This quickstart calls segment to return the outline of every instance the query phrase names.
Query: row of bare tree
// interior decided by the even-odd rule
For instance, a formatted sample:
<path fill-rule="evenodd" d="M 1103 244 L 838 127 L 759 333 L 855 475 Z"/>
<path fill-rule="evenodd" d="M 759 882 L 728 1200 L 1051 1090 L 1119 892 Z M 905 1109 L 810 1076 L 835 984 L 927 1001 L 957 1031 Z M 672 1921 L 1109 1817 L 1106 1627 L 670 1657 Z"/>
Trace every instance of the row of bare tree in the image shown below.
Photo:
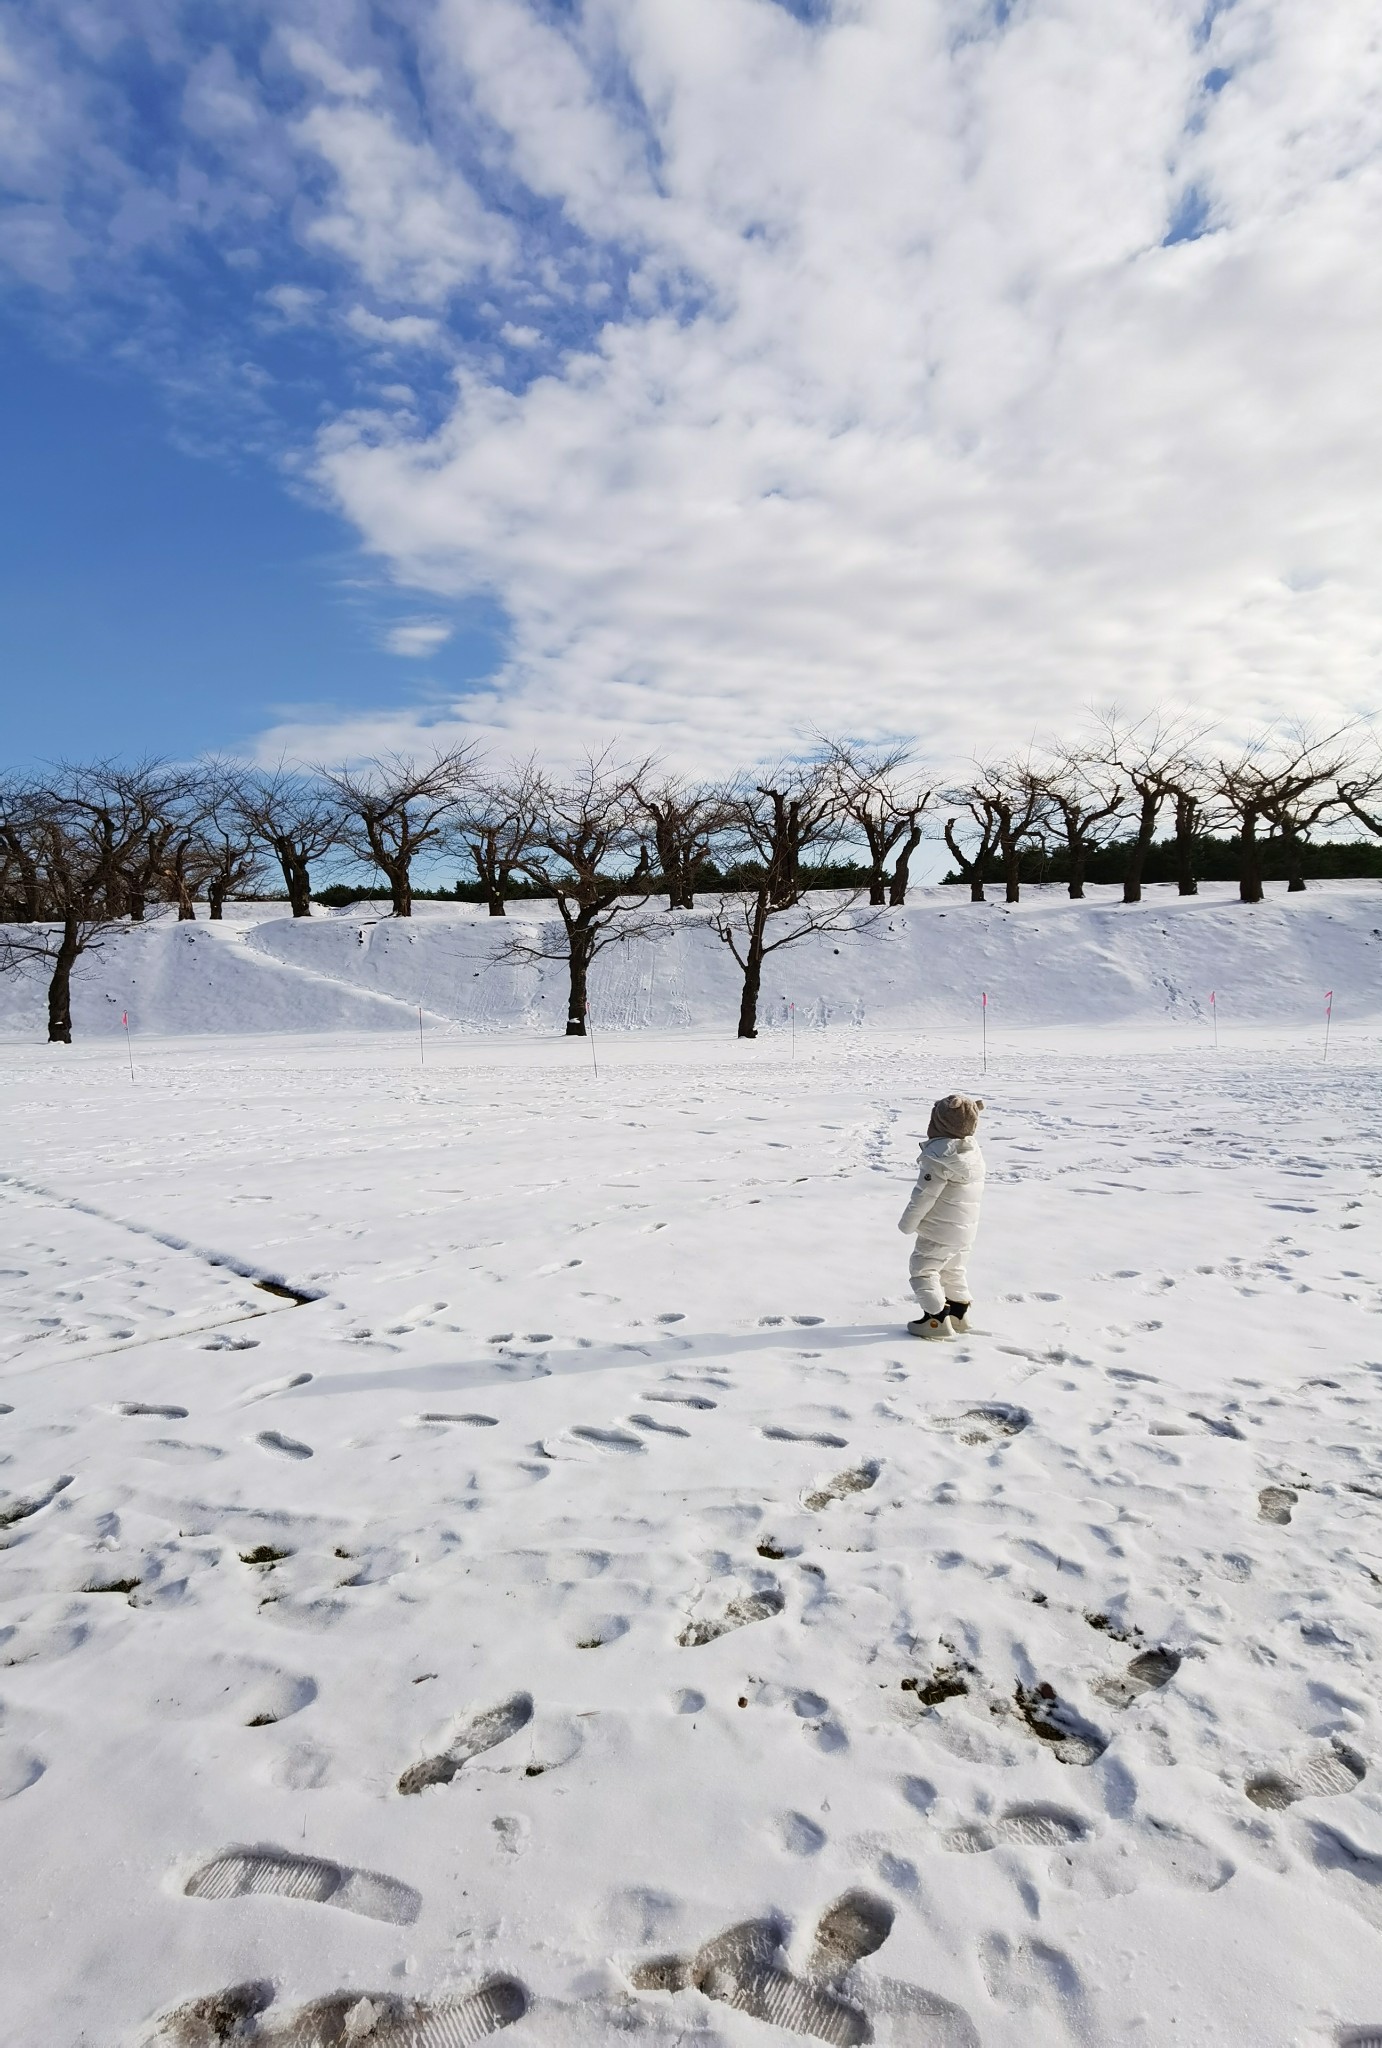
<path fill-rule="evenodd" d="M 214 920 L 228 898 L 260 891 L 276 866 L 294 917 L 311 915 L 313 872 L 327 858 L 382 876 L 396 917 L 412 915 L 415 866 L 464 857 L 491 915 L 501 918 L 516 886 L 553 899 L 559 922 L 527 923 L 506 949 L 512 957 L 562 958 L 569 968 L 568 1034 L 585 1033 L 589 968 L 603 947 L 666 927 L 652 900 L 689 912 L 707 884 L 715 891 L 709 919 L 742 971 L 739 1035 L 754 1036 L 763 966 L 769 954 L 812 933 L 860 929 L 871 909 L 905 904 L 912 859 L 927 827 L 936 826 L 975 902 L 997 865 L 1009 901 L 1019 900 L 1022 861 L 1034 850 L 1061 852 L 1071 897 L 1083 897 L 1089 858 L 1117 839 L 1127 844 L 1123 900 L 1139 902 L 1147 856 L 1159 831 L 1174 833 L 1180 893 L 1195 893 L 1195 845 L 1207 832 L 1230 830 L 1238 842 L 1242 901 L 1261 900 L 1263 841 L 1285 848 L 1290 889 L 1304 888 L 1303 853 L 1312 836 L 1349 818 L 1382 839 L 1382 754 L 1361 729 L 1272 731 L 1232 757 L 1214 754 L 1206 729 L 1156 717 L 1130 722 L 1109 714 L 1080 742 L 979 764 L 957 783 L 939 783 L 919 770 L 907 749 L 871 753 L 841 742 L 820 742 L 808 756 L 714 785 L 671 775 L 653 762 L 619 763 L 609 751 L 562 778 L 532 762 L 495 774 L 469 748 L 438 753 L 423 763 L 394 756 L 355 770 L 251 772 L 219 761 L 182 771 L 161 763 L 84 765 L 0 784 L 0 965 L 49 964 L 49 1039 L 71 1042 L 70 977 L 76 959 L 115 925 L 143 919 L 150 903 L 174 903 L 184 919 L 204 896 Z M 847 850 L 862 854 L 867 890 L 828 898 L 806 888 L 812 872 Z"/>

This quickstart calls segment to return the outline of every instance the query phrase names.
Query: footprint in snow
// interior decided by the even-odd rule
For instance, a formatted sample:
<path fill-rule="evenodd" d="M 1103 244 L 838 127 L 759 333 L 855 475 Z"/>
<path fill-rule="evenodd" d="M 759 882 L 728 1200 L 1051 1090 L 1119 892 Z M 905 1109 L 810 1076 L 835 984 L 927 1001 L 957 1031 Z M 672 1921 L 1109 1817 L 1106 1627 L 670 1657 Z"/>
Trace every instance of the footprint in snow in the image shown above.
<path fill-rule="evenodd" d="M 657 1434 L 682 1438 L 689 1438 L 691 1432 L 677 1424 L 661 1420 L 642 1414 L 633 1414 L 627 1419 L 632 1427 Z"/>
<path fill-rule="evenodd" d="M 601 1455 L 628 1455 L 645 1452 L 646 1446 L 640 1437 L 626 1430 L 615 1427 L 574 1426 L 553 1438 L 542 1440 L 537 1447 L 540 1455 L 550 1459 L 570 1458 L 590 1453 Z"/>
<path fill-rule="evenodd" d="M 420 1425 L 465 1425 L 485 1428 L 497 1425 L 497 1418 L 479 1413 L 464 1413 L 432 1412 L 421 1412 L 414 1420 Z"/>
<path fill-rule="evenodd" d="M 1061 1847 L 1084 1839 L 1089 1831 L 1088 1824 L 1077 1815 L 1053 1807 L 1027 1806 L 1011 1808 L 996 1820 L 975 1823 L 944 1831 L 937 1838 L 940 1847 L 952 1853 L 985 1853 L 999 1846 Z"/>
<path fill-rule="evenodd" d="M 410 1767 L 399 1777 L 397 1790 L 404 1795 L 417 1794 L 432 1786 L 449 1784 L 466 1763 L 500 1744 L 529 1724 L 533 1716 L 533 1701 L 529 1694 L 519 1693 L 497 1706 L 472 1713 L 460 1722 L 444 1750 Z"/>
<path fill-rule="evenodd" d="M 773 1617 L 783 1612 L 786 1603 L 783 1593 L 775 1584 L 770 1583 L 758 1589 L 732 1598 L 719 1616 L 701 1617 L 688 1621 L 677 1637 L 678 1644 L 683 1647 L 701 1647 L 743 1626 Z"/>
<path fill-rule="evenodd" d="M 1057 1883 L 1081 1896 L 1106 1898 L 1125 1896 L 1145 1881 L 1172 1884 L 1183 1890 L 1209 1892 L 1221 1889 L 1235 1874 L 1235 1866 L 1208 1843 L 1181 1827 L 1146 1816 L 1139 1822 L 1116 1829 L 1078 1858 L 1069 1858 L 1053 1867 Z"/>
<path fill-rule="evenodd" d="M 183 1887 L 185 1896 L 217 1901 L 256 1893 L 324 1904 L 389 1924 L 408 1925 L 417 1919 L 422 1897 L 413 1888 L 393 1878 L 272 1847 L 227 1848 L 192 1874 Z"/>
<path fill-rule="evenodd" d="M 1292 1511 L 1299 1499 L 1299 1494 L 1293 1488 L 1271 1485 L 1260 1490 L 1258 1496 L 1258 1520 L 1280 1526 L 1288 1525 L 1292 1518 Z"/>
<path fill-rule="evenodd" d="M 1009 1404 L 993 1402 L 974 1406 L 956 1414 L 938 1415 L 928 1419 L 926 1427 L 954 1434 L 960 1443 L 973 1446 L 1000 1443 L 1019 1434 L 1029 1426 L 1032 1418 L 1026 1409 Z"/>
<path fill-rule="evenodd" d="M 1302 1799 L 1340 1795 L 1354 1790 L 1366 1776 L 1367 1766 L 1363 1758 L 1350 1748 L 1338 1741 L 1306 1754 L 1282 1769 L 1264 1771 L 1248 1779 L 1244 1788 L 1248 1798 L 1257 1806 L 1270 1810 L 1280 1810 Z"/>
<path fill-rule="evenodd" d="M 295 1460 L 303 1460 L 314 1456 L 312 1447 L 278 1431 L 270 1430 L 258 1433 L 254 1440 L 261 1448 L 273 1454 Z"/>
<path fill-rule="evenodd" d="M 832 1503 L 870 1489 L 875 1485 L 881 1468 L 876 1462 L 869 1461 L 834 1476 L 802 1495 L 802 1506 L 811 1511 L 822 1511 Z"/>
<path fill-rule="evenodd" d="M 282 1376 L 259 1384 L 245 1392 L 240 1398 L 239 1405 L 247 1405 L 292 1390 L 309 1383 L 314 1376 L 308 1371 L 296 1374 Z"/>
<path fill-rule="evenodd" d="M 1124 1673 L 1104 1677 L 1094 1681 L 1091 1689 L 1101 1698 L 1118 1708 L 1126 1708 L 1150 1691 L 1161 1689 L 1175 1676 L 1183 1660 L 1179 1652 L 1160 1646 L 1140 1653 L 1131 1659 Z"/>
<path fill-rule="evenodd" d="M 170 1420 L 187 1419 L 189 1412 L 185 1407 L 174 1405 L 165 1405 L 137 1402 L 120 1402 L 115 1405 L 114 1412 L 123 1417 L 151 1417 Z"/>
<path fill-rule="evenodd" d="M 529 2010 L 529 1995 L 517 1981 L 497 1976 L 468 1994 L 425 2000 L 405 2000 L 388 1993 L 338 1992 L 278 2016 L 268 2013 L 274 1994 L 272 1985 L 252 1982 L 188 2001 L 162 2017 L 147 2040 L 149 2048 L 216 2048 L 219 2043 L 243 2043 L 248 2048 L 339 2048 L 357 2042 L 368 2048 L 467 2048 L 507 2027 Z"/>
<path fill-rule="evenodd" d="M 847 1440 L 832 1434 L 797 1431 L 780 1425 L 765 1425 L 760 1428 L 758 1433 L 765 1438 L 774 1441 L 808 1444 L 824 1448 L 838 1449 L 847 1447 Z"/>
<path fill-rule="evenodd" d="M 44 1774 L 46 1767 L 44 1760 L 26 1747 L 0 1747 L 0 1802 L 17 1796 L 37 1782 Z"/>
<path fill-rule="evenodd" d="M 1018 1713 L 1028 1729 L 1038 1740 L 1049 1746 L 1058 1761 L 1071 1766 L 1087 1766 L 1096 1761 L 1107 1748 L 1109 1739 L 1060 1698 L 1049 1683 L 1039 1683 L 1031 1688 L 1020 1683 L 1014 1688 L 1014 1699 Z"/>
<path fill-rule="evenodd" d="M 55 1480 L 49 1487 L 29 1496 L 8 1495 L 0 1499 L 0 1529 L 8 1528 L 39 1513 L 73 1482 L 73 1475 L 64 1475 Z"/>
<path fill-rule="evenodd" d="M 708 1411 L 716 1408 L 717 1403 L 708 1397 L 691 1394 L 683 1394 L 665 1391 L 655 1391 L 643 1396 L 648 1401 L 686 1407 L 698 1411 Z"/>
<path fill-rule="evenodd" d="M 628 1975 L 635 1990 L 673 1993 L 689 1988 L 780 2029 L 846 2048 L 870 2039 L 871 2030 L 865 2013 L 836 1995 L 825 1982 L 814 1982 L 790 1974 L 783 1954 L 784 1928 L 775 1920 L 741 1922 L 711 1939 L 691 1957 L 663 1956 L 635 1966 Z M 890 1909 L 881 1907 L 891 1924 Z"/>

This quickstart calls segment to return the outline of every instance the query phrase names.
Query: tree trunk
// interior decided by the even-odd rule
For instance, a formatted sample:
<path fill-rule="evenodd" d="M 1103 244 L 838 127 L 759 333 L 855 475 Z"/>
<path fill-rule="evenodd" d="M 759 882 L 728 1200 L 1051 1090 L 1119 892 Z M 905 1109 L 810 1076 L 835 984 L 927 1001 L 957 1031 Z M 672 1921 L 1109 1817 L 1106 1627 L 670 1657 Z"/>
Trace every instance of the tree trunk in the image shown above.
<path fill-rule="evenodd" d="M 914 825 L 897 856 L 889 888 L 889 903 L 891 907 L 904 907 L 909 880 L 910 860 L 921 840 L 921 827 Z"/>
<path fill-rule="evenodd" d="M 757 1034 L 757 1009 L 760 994 L 764 944 L 770 901 L 766 882 L 757 893 L 745 957 L 737 1035 L 741 1039 L 755 1039 Z"/>
<path fill-rule="evenodd" d="M 973 860 L 968 859 L 961 851 L 953 835 L 952 828 L 953 821 L 947 821 L 944 827 L 944 837 L 962 877 L 969 883 L 971 903 L 985 903 L 984 870 L 992 850 L 987 832 Z"/>
<path fill-rule="evenodd" d="M 566 1036 L 587 1036 L 588 978 L 596 934 L 597 905 L 581 905 L 573 916 L 562 896 L 558 896 L 558 904 L 567 933 L 569 985 Z"/>
<path fill-rule="evenodd" d="M 146 898 L 142 885 L 132 884 L 129 893 L 129 914 L 132 922 L 144 922 L 146 913 Z"/>
<path fill-rule="evenodd" d="M 275 839 L 273 845 L 283 876 L 293 918 L 311 916 L 310 890 L 310 875 L 307 862 L 287 840 Z"/>
<path fill-rule="evenodd" d="M 413 902 L 409 866 L 391 867 L 385 871 L 390 889 L 393 916 L 399 918 L 411 918 Z"/>
<path fill-rule="evenodd" d="M 1304 843 L 1292 825 L 1283 822 L 1281 829 L 1287 872 L 1287 893 L 1299 893 L 1305 891 L 1306 883 L 1303 871 Z"/>
<path fill-rule="evenodd" d="M 214 876 L 208 884 L 208 901 L 209 917 L 211 921 L 223 921 L 223 905 L 226 893 L 226 883 L 224 877 Z"/>
<path fill-rule="evenodd" d="M 196 914 L 194 901 L 189 890 L 182 884 L 178 884 L 178 921 L 196 921 Z"/>
<path fill-rule="evenodd" d="M 1260 848 L 1256 833 L 1259 812 L 1254 808 L 1248 808 L 1242 814 L 1240 841 L 1239 900 L 1244 903 L 1255 903 L 1263 900 Z"/>
<path fill-rule="evenodd" d="M 569 991 L 566 1036 L 587 1036 L 588 977 L 590 954 L 589 950 L 590 934 L 577 928 L 569 928 L 570 945 L 568 958 L 569 972 Z"/>
<path fill-rule="evenodd" d="M 1075 900 L 1083 900 L 1085 895 L 1085 879 L 1088 847 L 1083 836 L 1079 832 L 1067 835 L 1069 864 L 1068 897 Z"/>
<path fill-rule="evenodd" d="M 1148 852 L 1152 843 L 1161 797 L 1154 791 L 1142 792 L 1139 830 L 1130 852 L 1123 890 L 1124 904 L 1140 903 L 1142 899 L 1142 877 Z"/>
<path fill-rule="evenodd" d="M 1005 900 L 1009 903 L 1020 902 L 1020 852 L 1016 842 L 1005 835 L 1001 843 L 1001 848 L 1005 887 Z"/>
<path fill-rule="evenodd" d="M 886 886 L 887 878 L 880 862 L 875 861 L 871 864 L 869 878 L 869 903 L 871 907 L 880 907 L 886 905 Z"/>
<path fill-rule="evenodd" d="M 486 897 L 488 914 L 492 918 L 502 918 L 506 916 L 506 910 L 503 896 L 498 894 L 488 893 Z"/>
<path fill-rule="evenodd" d="M 1198 883 L 1194 873 L 1194 842 L 1198 805 L 1197 800 L 1182 794 L 1176 797 L 1176 856 L 1178 893 L 1182 898 L 1198 894 Z"/>
<path fill-rule="evenodd" d="M 64 920 L 63 933 L 54 962 L 48 992 L 48 1042 L 70 1044 L 72 1040 L 70 997 L 70 980 L 72 968 L 80 951 L 78 920 L 70 916 Z"/>

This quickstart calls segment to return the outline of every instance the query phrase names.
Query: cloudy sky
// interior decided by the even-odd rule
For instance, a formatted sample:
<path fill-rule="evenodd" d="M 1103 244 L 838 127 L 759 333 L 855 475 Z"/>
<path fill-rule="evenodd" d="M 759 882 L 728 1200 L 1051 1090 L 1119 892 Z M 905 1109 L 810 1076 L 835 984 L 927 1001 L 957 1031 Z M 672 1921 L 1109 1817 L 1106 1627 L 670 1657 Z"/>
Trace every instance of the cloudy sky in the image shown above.
<path fill-rule="evenodd" d="M 613 736 L 697 766 L 774 753 L 817 728 L 957 755 L 1069 726 L 1089 703 L 1191 705 L 1231 728 L 1285 713 L 1353 714 L 1382 699 L 1382 15 L 1359 0 L 409 0 L 176 5 L 176 0 L 29 0 L 0 31 L 0 436 L 8 450 L 0 585 L 12 752 L 223 747 L 335 757 L 477 729 L 497 748 L 568 750 Z"/>

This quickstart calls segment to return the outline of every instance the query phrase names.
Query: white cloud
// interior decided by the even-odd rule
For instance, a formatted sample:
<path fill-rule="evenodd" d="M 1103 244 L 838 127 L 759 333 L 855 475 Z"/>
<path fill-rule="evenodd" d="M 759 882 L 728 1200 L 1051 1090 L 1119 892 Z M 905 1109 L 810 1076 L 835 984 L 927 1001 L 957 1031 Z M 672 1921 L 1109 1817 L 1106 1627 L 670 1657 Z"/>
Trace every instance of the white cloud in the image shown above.
<path fill-rule="evenodd" d="M 262 246 L 270 303 L 350 345 L 409 352 L 418 388 L 329 415 L 314 449 L 317 482 L 419 606 L 483 593 L 512 623 L 504 671 L 453 713 L 517 748 L 623 734 L 696 760 L 772 751 L 811 727 L 903 733 L 948 754 L 1067 721 L 1089 700 L 1190 702 L 1232 723 L 1289 710 L 1347 711 L 1377 702 L 1382 641 L 1382 397 L 1373 366 L 1382 319 L 1382 32 L 1368 9 L 1308 0 L 1162 0 L 1137 8 L 1095 0 L 836 0 L 808 27 L 775 0 L 421 0 L 408 34 L 285 0 L 259 76 L 217 46 L 187 53 L 165 24 L 158 61 L 185 64 L 186 153 L 154 180 L 118 150 L 99 95 L 15 44 L 0 64 L 0 156 L 17 195 L 12 257 L 48 283 L 77 275 L 83 248 L 126 262 L 191 230 L 218 237 L 231 264 Z M 314 753 L 339 752 L 324 713 L 293 725 Z M 349 730 L 408 733 L 415 719 L 384 707 Z M 426 617 L 395 630 L 428 653 Z M 70 164 L 84 165 L 83 205 L 71 200 Z"/>
<path fill-rule="evenodd" d="M 418 315 L 380 316 L 359 305 L 351 308 L 346 318 L 348 327 L 364 340 L 384 349 L 411 348 L 437 349 L 447 347 L 444 329 L 438 320 Z"/>
<path fill-rule="evenodd" d="M 314 318 L 322 303 L 324 294 L 318 289 L 283 283 L 267 289 L 262 295 L 263 300 L 290 325 L 302 324 Z"/>
<path fill-rule="evenodd" d="M 1263 0 L 1225 13 L 1207 46 L 1197 44 L 1198 4 L 1118 11 L 1097 0 L 1033 0 L 998 34 L 979 5 L 860 0 L 813 33 L 764 0 L 587 7 L 581 56 L 588 81 L 615 52 L 649 111 L 658 173 L 654 194 L 573 84 L 573 49 L 516 3 L 445 9 L 443 27 L 528 176 L 589 229 L 636 244 L 633 309 L 518 395 L 472 370 L 435 433 L 344 417 L 323 432 L 318 474 L 369 545 L 421 589 L 496 592 L 513 620 L 512 654 L 492 716 L 525 732 L 627 730 L 685 752 L 771 750 L 793 727 L 909 731 L 947 751 L 1057 722 L 1091 699 L 1188 700 L 1233 721 L 1299 707 L 1354 708 L 1378 694 L 1381 401 L 1370 366 L 1382 320 L 1382 277 L 1369 257 L 1382 227 L 1382 163 L 1364 147 L 1382 73 L 1377 34 L 1357 17 L 1310 60 L 1319 15 L 1302 0 Z M 1161 247 L 1182 192 L 1193 181 L 1219 227 L 1205 239 Z M 1199 81 L 1215 64 L 1233 73 L 1215 97 Z M 539 164 L 548 117 L 559 138 Z"/>
<path fill-rule="evenodd" d="M 385 644 L 389 652 L 409 659 L 425 659 L 438 651 L 452 636 L 452 627 L 445 622 L 431 619 L 420 619 L 402 623 L 390 629 L 385 636 Z"/>

